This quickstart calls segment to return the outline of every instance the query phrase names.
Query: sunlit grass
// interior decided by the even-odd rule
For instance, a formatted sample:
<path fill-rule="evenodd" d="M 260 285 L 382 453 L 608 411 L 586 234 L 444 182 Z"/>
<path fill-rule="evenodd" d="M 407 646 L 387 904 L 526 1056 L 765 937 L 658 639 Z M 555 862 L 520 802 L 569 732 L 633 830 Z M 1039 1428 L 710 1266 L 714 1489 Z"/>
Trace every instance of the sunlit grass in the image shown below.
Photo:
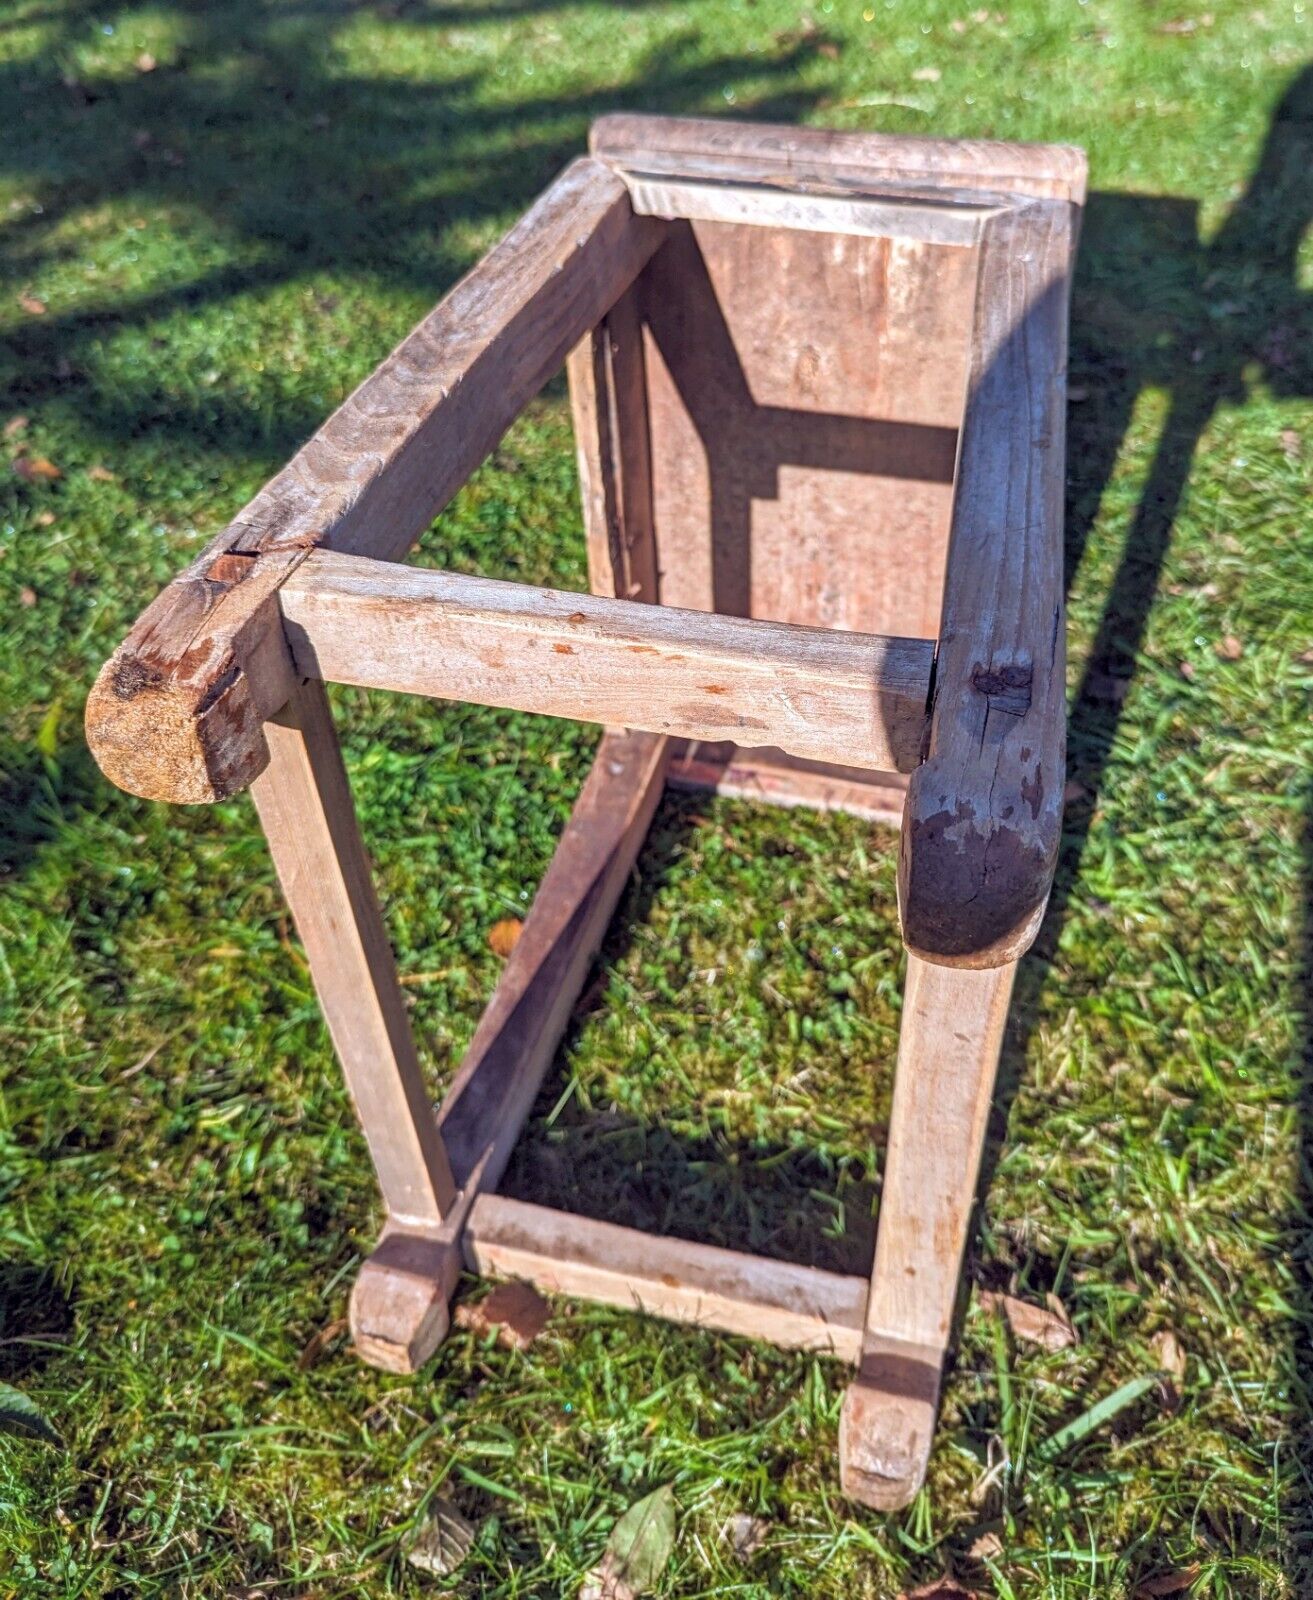
<path fill-rule="evenodd" d="M 1115 0 L 1069 5 L 693 3 L 229 4 L 87 11 L 36 0 L 0 13 L 0 417 L 5 449 L 54 462 L 58 480 L 0 482 L 0 768 L 5 808 L 0 858 L 0 1371 L 46 1407 L 68 1450 L 0 1439 L 0 1593 L 60 1596 L 418 1594 L 443 1586 L 405 1565 L 402 1537 L 439 1491 L 478 1526 L 476 1547 L 450 1589 L 476 1596 L 572 1594 L 626 1505 L 671 1481 L 681 1522 L 663 1593 L 888 1597 L 951 1568 L 1002 1596 L 1129 1596 L 1150 1575 L 1194 1568 L 1196 1594 L 1296 1598 L 1312 1591 L 1307 950 L 1311 862 L 1310 253 L 1313 93 L 1295 84 L 1309 25 L 1300 7 L 1212 1 L 1208 13 Z M 1019 1344 L 969 1304 L 925 1494 L 900 1516 L 861 1513 L 838 1495 L 836 1427 L 845 1373 L 824 1361 L 568 1304 L 525 1354 L 455 1331 L 419 1378 L 400 1381 L 359 1366 L 340 1345 L 303 1373 L 298 1354 L 335 1317 L 379 1220 L 367 1160 L 248 803 L 173 812 L 118 795 L 95 774 L 79 734 L 85 688 L 144 601 L 241 504 L 583 143 L 589 117 L 613 106 L 767 116 L 843 127 L 1078 141 L 1093 174 L 1073 321 L 1070 430 L 1072 801 L 1055 909 L 1020 979 L 968 1281 L 1066 1303 L 1081 1344 L 1053 1355 Z M 860 1271 L 870 1249 L 901 989 L 891 834 L 853 821 L 669 796 L 507 1183 L 515 1192 L 698 1237 Z M 487 928 L 526 907 L 591 757 L 593 729 L 348 691 L 335 704 L 420 1046 L 436 1094 L 454 1069 L 498 970 Z M 552 385 L 427 538 L 425 556 L 460 569 L 573 588 L 585 579 L 564 391 Z M 1154 1388 L 1064 1453 L 1043 1444 L 1117 1387 L 1156 1369 L 1166 1328 L 1189 1356 L 1179 1397 Z M 745 1567 L 718 1535 L 736 1510 L 770 1518 L 767 1546 Z"/>

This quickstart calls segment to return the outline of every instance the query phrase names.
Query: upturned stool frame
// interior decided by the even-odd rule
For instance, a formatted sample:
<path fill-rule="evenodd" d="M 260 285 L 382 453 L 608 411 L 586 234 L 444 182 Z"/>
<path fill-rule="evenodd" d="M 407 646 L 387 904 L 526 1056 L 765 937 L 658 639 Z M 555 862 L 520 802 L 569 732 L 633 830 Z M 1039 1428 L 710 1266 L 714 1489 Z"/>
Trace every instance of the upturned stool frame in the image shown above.
<path fill-rule="evenodd" d="M 90 747 L 116 784 L 153 800 L 212 803 L 250 786 L 377 1172 L 387 1220 L 350 1296 L 358 1352 L 387 1370 L 413 1372 L 442 1340 L 461 1270 L 525 1277 L 544 1288 L 834 1355 L 857 1368 L 841 1413 L 840 1464 L 845 1492 L 881 1509 L 905 1504 L 923 1482 L 1012 977 L 1041 920 L 1057 859 L 1064 773 L 1063 483 L 1066 319 L 1086 159 L 1070 147 L 939 141 L 621 115 L 594 124 L 589 157 L 575 161 L 202 555 L 151 603 L 101 674 L 86 707 Z M 494 1193 L 668 781 L 902 822 L 898 895 L 909 969 L 871 1282 L 589 1220 Z M 425 1090 L 325 694 L 331 680 L 603 723 L 597 758 L 464 1061 L 436 1114 Z M 561 593 L 398 564 L 561 363 L 568 364 L 592 594 Z"/>

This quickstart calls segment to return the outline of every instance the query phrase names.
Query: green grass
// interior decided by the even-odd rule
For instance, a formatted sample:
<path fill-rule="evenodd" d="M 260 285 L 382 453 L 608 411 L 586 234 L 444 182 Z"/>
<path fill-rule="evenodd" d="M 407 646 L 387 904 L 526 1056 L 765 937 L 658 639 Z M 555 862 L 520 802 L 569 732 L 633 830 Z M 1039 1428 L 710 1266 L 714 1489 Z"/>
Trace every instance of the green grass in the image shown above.
<path fill-rule="evenodd" d="M 1307 990 L 1313 839 L 1308 653 L 1313 647 L 1313 298 L 1313 109 L 1307 8 L 1284 0 L 1122 0 L 788 5 L 783 0 L 185 3 L 95 10 L 35 0 L 0 9 L 0 418 L 29 418 L 3 447 L 56 463 L 58 480 L 0 479 L 0 867 L 0 1371 L 50 1412 L 68 1450 L 0 1438 L 0 1594 L 53 1596 L 415 1595 L 443 1590 L 398 1554 L 406 1527 L 440 1491 L 480 1527 L 474 1553 L 447 1587 L 472 1596 L 570 1596 L 628 1503 L 672 1481 L 681 1519 L 664 1595 L 889 1597 L 952 1566 L 1002 1596 L 1127 1596 L 1149 1575 L 1196 1564 L 1198 1595 L 1313 1594 L 1313 1100 Z M 309 1334 L 338 1315 L 379 1220 L 369 1170 L 248 803 L 172 811 L 117 794 L 96 775 L 79 733 L 90 678 L 143 604 L 580 148 L 590 116 L 610 107 L 748 114 L 840 127 L 1078 141 L 1090 151 L 1093 184 L 1074 311 L 1069 505 L 1073 804 L 1053 911 L 1020 980 L 968 1280 L 1065 1300 L 1082 1343 L 1058 1355 L 1015 1344 L 973 1305 L 965 1312 L 927 1490 L 906 1514 L 865 1514 L 838 1495 L 835 1430 L 845 1373 L 826 1362 L 574 1305 L 523 1355 L 456 1331 L 417 1380 L 383 1377 L 338 1348 L 304 1374 L 296 1359 Z M 514 1192 L 853 1270 L 870 1250 L 900 990 L 891 834 L 852 821 L 670 798 L 508 1182 Z M 497 972 L 486 930 L 525 906 L 588 764 L 594 731 L 483 711 L 340 693 L 343 738 L 434 1093 L 452 1072 Z M 578 587 L 584 566 L 563 390 L 551 387 L 428 537 L 431 557 L 469 570 Z M 1179 1407 L 1152 1391 L 1062 1454 L 1043 1441 L 1155 1363 L 1153 1336 L 1169 1327 L 1189 1351 Z M 737 1510 L 772 1520 L 766 1548 L 744 1566 L 717 1535 Z M 984 1527 L 1000 1541 L 986 1571 L 967 1552 Z"/>

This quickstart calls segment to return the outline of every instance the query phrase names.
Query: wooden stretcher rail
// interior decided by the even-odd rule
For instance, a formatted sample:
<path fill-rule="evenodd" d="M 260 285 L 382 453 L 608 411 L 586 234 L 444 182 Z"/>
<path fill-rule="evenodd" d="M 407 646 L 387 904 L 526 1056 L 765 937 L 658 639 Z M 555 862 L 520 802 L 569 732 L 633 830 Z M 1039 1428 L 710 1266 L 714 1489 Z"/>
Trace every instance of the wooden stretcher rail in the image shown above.
<path fill-rule="evenodd" d="M 474 1202 L 463 1238 L 466 1261 L 472 1271 L 526 1280 L 544 1290 L 770 1342 L 781 1347 L 822 1351 L 855 1366 L 859 1358 L 868 1285 L 864 1277 L 847 1276 L 679 1239 L 659 1236 L 487 1193 Z"/>
<path fill-rule="evenodd" d="M 633 172 L 625 174 L 636 213 L 666 219 L 738 224 L 836 234 L 895 239 L 970 249 L 977 243 L 981 222 L 991 209 L 986 205 L 936 203 L 921 197 L 851 195 L 840 192 L 802 193 L 768 184 L 735 184 L 679 179 Z"/>
<path fill-rule="evenodd" d="M 319 552 L 297 568 L 278 593 L 297 670 L 306 677 L 498 706 L 697 740 L 732 740 L 740 746 L 773 746 L 807 759 L 910 773 L 923 752 L 933 647 L 929 641 L 890 638 L 739 618 L 546 589 Z"/>
<path fill-rule="evenodd" d="M 1084 151 L 1074 146 L 908 136 L 792 127 L 718 119 L 665 117 L 633 113 L 614 113 L 595 119 L 590 131 L 590 149 L 596 157 L 623 172 L 729 181 L 832 185 L 838 181 L 872 186 L 923 181 L 937 187 L 972 188 L 1083 203 L 1088 168 Z"/>

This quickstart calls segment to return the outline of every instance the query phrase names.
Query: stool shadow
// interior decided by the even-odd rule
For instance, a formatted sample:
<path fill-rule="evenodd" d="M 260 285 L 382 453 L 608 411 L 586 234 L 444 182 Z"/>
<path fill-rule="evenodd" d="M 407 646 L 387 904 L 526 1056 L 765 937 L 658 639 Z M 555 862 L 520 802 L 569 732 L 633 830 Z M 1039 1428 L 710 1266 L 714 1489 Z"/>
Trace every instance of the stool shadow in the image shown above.
<path fill-rule="evenodd" d="M 711 796 L 667 790 L 651 828 L 629 890 L 614 915 L 588 987 L 580 998 L 499 1189 L 508 1195 L 629 1227 L 838 1272 L 867 1277 L 873 1255 L 876 1182 L 868 1164 L 854 1154 L 837 1154 L 822 1145 L 677 1133 L 659 1121 L 620 1111 L 582 1109 L 573 1097 L 552 1117 L 568 1085 L 570 1059 L 592 1017 L 602 1011 L 606 975 L 625 960 L 637 930 L 646 925 L 676 859 L 698 828 L 699 810 Z M 881 1070 L 892 1075 L 892 1058 Z"/>
<path fill-rule="evenodd" d="M 1069 711 L 1068 774 L 1085 793 L 1068 807 L 1053 894 L 1037 942 L 1019 970 L 977 1198 L 984 1196 L 994 1176 L 1057 947 L 1077 891 L 1093 816 L 1103 792 L 1127 686 L 1133 677 L 1199 442 L 1221 403 L 1244 403 L 1258 374 L 1277 397 L 1313 396 L 1313 364 L 1307 339 L 1299 336 L 1313 308 L 1297 277 L 1297 251 L 1313 212 L 1313 68 L 1298 73 L 1276 108 L 1260 157 L 1245 190 L 1212 240 L 1200 241 L 1197 201 L 1095 191 L 1087 206 L 1073 307 L 1070 382 L 1088 394 L 1069 410 L 1066 576 L 1071 589 L 1140 393 L 1152 386 L 1169 394 L 1167 414 Z M 1303 1186 L 1296 1197 L 1291 1230 L 1301 1237 L 1302 1272 L 1291 1318 L 1295 1331 L 1313 1326 L 1313 1289 L 1310 1285 L 1313 1147 L 1313 1035 L 1309 1031 L 1308 988 L 1313 976 L 1313 798 L 1310 791 L 1305 850 L 1306 891 L 1304 961 L 1295 1002 L 1304 1024 L 1300 1089 Z M 1291 1496 L 1282 1507 L 1291 1553 L 1313 1516 L 1313 1396 L 1303 1392 L 1289 1438 Z M 1307 1563 L 1291 1554 L 1290 1576 L 1297 1592 Z M 1037 1261 L 1039 1287 L 1046 1266 Z"/>

